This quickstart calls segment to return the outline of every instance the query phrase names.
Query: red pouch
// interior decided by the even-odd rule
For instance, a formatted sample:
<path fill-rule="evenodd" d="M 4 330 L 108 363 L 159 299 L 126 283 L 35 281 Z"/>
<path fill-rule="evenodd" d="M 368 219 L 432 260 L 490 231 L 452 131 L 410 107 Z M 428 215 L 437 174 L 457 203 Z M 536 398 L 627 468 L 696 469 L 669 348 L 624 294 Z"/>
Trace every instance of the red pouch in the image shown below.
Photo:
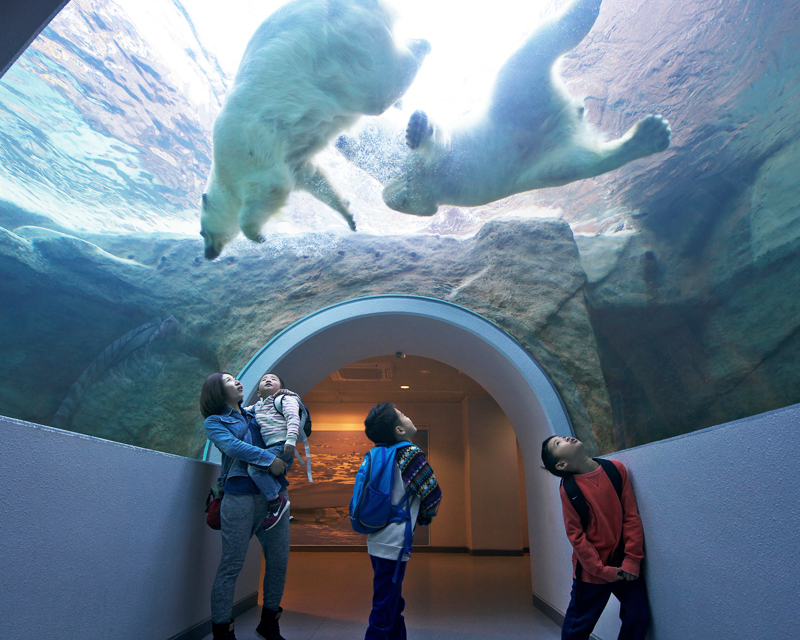
<path fill-rule="evenodd" d="M 224 494 L 219 483 L 215 483 L 210 489 L 206 501 L 206 510 L 207 515 L 206 520 L 208 526 L 215 530 L 221 530 L 221 521 L 220 510 L 221 504 Z"/>

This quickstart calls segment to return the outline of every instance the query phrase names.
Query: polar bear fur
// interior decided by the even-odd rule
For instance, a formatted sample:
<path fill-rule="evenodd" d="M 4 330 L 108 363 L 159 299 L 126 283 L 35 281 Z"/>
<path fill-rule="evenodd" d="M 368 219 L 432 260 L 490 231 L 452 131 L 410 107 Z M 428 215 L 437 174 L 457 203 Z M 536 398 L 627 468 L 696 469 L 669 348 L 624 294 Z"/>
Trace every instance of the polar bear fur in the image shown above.
<path fill-rule="evenodd" d="M 252 241 L 263 241 L 260 231 L 269 216 L 281 208 L 294 188 L 304 189 L 340 213 L 352 229 L 356 228 L 346 201 L 312 159 L 333 137 L 352 125 L 361 114 L 379 115 L 400 99 L 408 89 L 430 47 L 426 40 L 411 40 L 406 47 L 396 44 L 392 32 L 394 17 L 381 0 L 294 0 L 276 11 L 259 26 L 248 45 L 213 129 L 213 162 L 201 206 L 201 226 L 206 258 L 213 260 L 240 230 Z"/>
<path fill-rule="evenodd" d="M 366 135 L 338 138 L 337 147 L 347 158 L 385 184 L 382 197 L 388 206 L 400 212 L 423 216 L 434 215 L 440 205 L 479 206 L 520 192 L 562 185 L 616 169 L 629 162 L 664 150 L 669 146 L 671 131 L 667 122 L 659 116 L 651 115 L 642 119 L 619 139 L 605 143 L 584 119 L 582 104 L 570 97 L 554 69 L 557 60 L 573 48 L 589 33 L 599 13 L 601 0 L 574 0 L 564 11 L 535 31 L 501 68 L 496 78 L 488 108 L 484 113 L 466 116 L 450 133 L 430 121 L 425 113 L 419 110 L 411 116 L 405 134 L 406 145 L 413 151 L 405 150 L 400 172 L 386 180 L 386 171 L 376 171 L 376 151 L 383 155 L 386 165 L 398 165 L 397 134 L 387 134 L 377 150 L 374 144 L 375 130 Z"/>

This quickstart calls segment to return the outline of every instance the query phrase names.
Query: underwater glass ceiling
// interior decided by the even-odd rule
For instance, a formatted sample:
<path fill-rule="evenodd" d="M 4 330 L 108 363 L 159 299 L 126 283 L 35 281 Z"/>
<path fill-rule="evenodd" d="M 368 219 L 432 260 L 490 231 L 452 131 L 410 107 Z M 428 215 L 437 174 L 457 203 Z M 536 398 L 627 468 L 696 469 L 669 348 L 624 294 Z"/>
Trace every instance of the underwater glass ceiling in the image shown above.
<path fill-rule="evenodd" d="M 579 437 L 606 453 L 800 403 L 800 110 L 800 16 L 791 0 L 751 3 L 734 0 L 587 0 L 499 1 L 466 7 L 456 2 L 352 0 L 237 1 L 71 0 L 0 79 L 0 329 L 0 414 L 187 456 L 200 456 L 205 440 L 197 403 L 202 380 L 214 370 L 238 371 L 269 338 L 311 312 L 359 296 L 394 293 L 437 297 L 473 310 L 509 332 L 537 359 L 559 390 Z"/>

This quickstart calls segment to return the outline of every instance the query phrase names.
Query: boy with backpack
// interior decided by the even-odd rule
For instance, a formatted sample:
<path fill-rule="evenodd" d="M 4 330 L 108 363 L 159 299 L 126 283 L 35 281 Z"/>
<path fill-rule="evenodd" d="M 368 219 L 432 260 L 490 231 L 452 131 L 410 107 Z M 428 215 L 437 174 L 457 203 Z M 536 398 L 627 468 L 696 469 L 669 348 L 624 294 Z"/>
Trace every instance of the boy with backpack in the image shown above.
<path fill-rule="evenodd" d="M 552 436 L 543 442 L 541 455 L 544 468 L 563 480 L 560 489 L 563 517 L 568 537 L 573 547 L 573 588 L 562 628 L 562 640 L 588 640 L 612 592 L 620 602 L 620 616 L 622 624 L 618 640 L 644 640 L 649 626 L 650 614 L 644 581 L 640 576 L 640 565 L 643 558 L 643 531 L 634 494 L 624 465 L 617 461 L 593 459 L 586 455 L 582 442 L 572 437 Z"/>
<path fill-rule="evenodd" d="M 431 468 L 421 450 L 410 442 L 417 430 L 411 420 L 388 402 L 379 404 L 372 408 L 365 420 L 365 433 L 377 446 L 367 454 L 357 475 L 356 486 L 350 508 L 351 523 L 356 531 L 368 533 L 367 546 L 374 572 L 373 604 L 365 640 L 405 640 L 404 603 L 401 593 L 406 564 L 409 557 L 415 523 L 428 526 L 436 514 L 441 500 L 441 491 Z"/>

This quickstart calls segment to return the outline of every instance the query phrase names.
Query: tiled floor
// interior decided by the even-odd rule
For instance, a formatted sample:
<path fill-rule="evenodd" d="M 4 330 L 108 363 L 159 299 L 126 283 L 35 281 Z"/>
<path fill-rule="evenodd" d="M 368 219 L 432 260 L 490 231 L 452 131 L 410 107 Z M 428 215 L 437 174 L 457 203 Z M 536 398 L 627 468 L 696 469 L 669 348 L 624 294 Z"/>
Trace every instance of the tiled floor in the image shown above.
<path fill-rule="evenodd" d="M 405 614 L 409 640 L 469 640 L 516 639 L 559 640 L 561 629 L 532 605 L 529 557 L 474 557 L 463 554 L 438 554 L 418 553 L 410 561 L 403 587 L 406 609 Z M 281 634 L 288 640 L 356 640 L 363 638 L 371 605 L 371 567 L 367 553 L 330 553 L 293 551 L 290 556 L 289 573 L 283 602 L 284 612 L 281 622 Z M 260 606 L 236 619 L 236 635 L 239 640 L 251 640 L 260 615 Z"/>

